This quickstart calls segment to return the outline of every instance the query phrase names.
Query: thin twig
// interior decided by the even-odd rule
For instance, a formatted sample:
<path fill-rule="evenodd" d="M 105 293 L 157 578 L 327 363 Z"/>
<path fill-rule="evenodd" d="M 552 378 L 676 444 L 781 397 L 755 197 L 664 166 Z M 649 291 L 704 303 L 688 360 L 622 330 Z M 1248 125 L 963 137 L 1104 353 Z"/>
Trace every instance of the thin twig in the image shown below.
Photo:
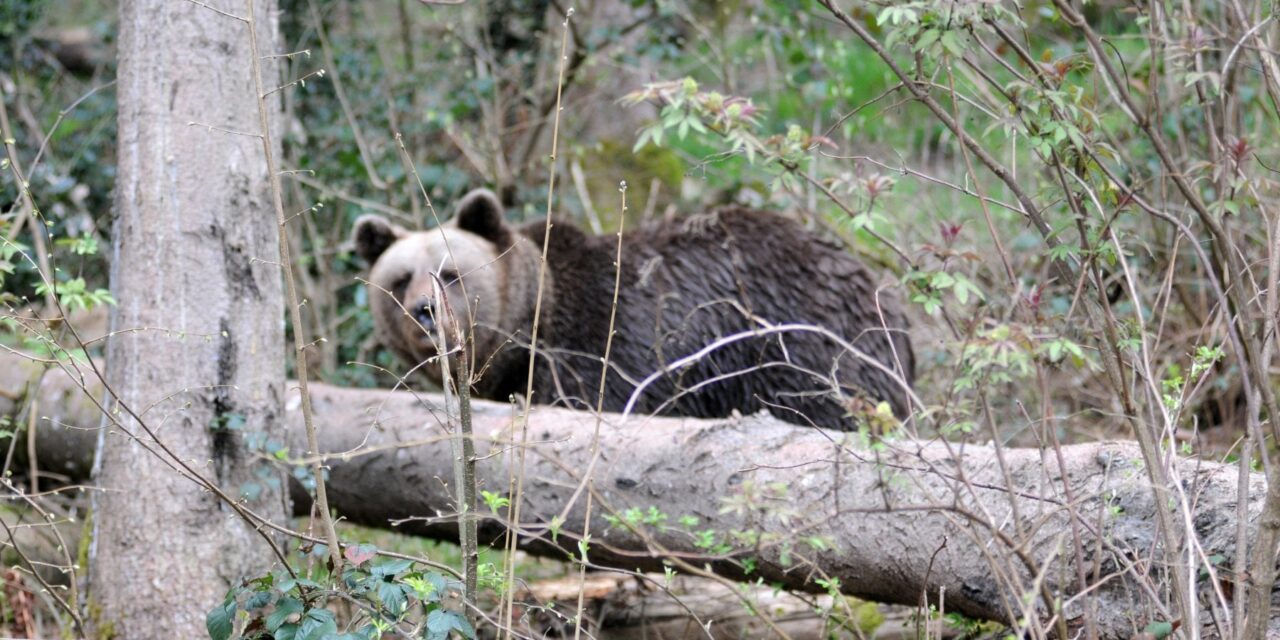
<path fill-rule="evenodd" d="M 574 639 L 579 640 L 582 630 L 587 556 L 590 539 L 590 526 L 592 507 L 592 493 L 594 468 L 599 456 L 599 437 L 602 421 L 604 399 L 616 319 L 622 271 L 622 256 L 626 211 L 626 181 L 620 183 L 621 200 L 615 262 L 615 278 L 608 329 L 602 363 L 601 373 L 597 396 L 596 417 L 591 446 L 591 457 L 587 469 L 584 473 L 584 481 L 588 491 L 584 514 L 583 531 L 583 544 L 581 548 L 581 565 L 579 573 L 578 597 L 576 606 Z M 566 510 L 576 500 L 572 498 L 566 504 Z"/>
<path fill-rule="evenodd" d="M 549 173 L 545 211 L 546 217 L 530 336 L 529 359 L 523 411 L 520 418 L 520 438 L 517 448 L 516 486 L 511 499 L 510 520 L 514 527 L 519 527 L 525 467 L 525 454 L 528 438 L 528 418 L 533 396 L 539 327 L 546 280 L 547 260 L 552 226 L 552 207 L 555 189 L 558 141 L 561 117 L 561 103 L 564 80 L 569 27 L 573 12 L 571 8 L 566 11 L 563 27 L 551 147 Z M 504 624 L 503 638 L 509 638 L 513 619 L 514 595 L 513 589 L 505 593 L 502 620 Z M 509 585 L 514 583 L 514 553 L 517 537 L 514 532 L 508 538 L 508 547 L 505 555 L 507 573 L 505 582 Z"/>
<path fill-rule="evenodd" d="M 279 256 L 285 283 L 294 344 L 295 375 L 299 386 L 302 413 L 309 455 L 318 453 L 319 447 L 313 416 L 309 388 L 304 336 L 305 330 L 302 320 L 288 234 L 287 220 L 279 174 L 275 163 L 269 116 L 265 97 L 254 7 L 254 0 L 246 0 L 248 15 L 247 21 L 251 54 L 251 68 L 254 82 L 263 149 L 277 222 Z M 316 505 L 320 513 L 328 548 L 332 574 L 340 577 L 343 557 L 328 500 L 323 466 L 317 462 L 311 466 L 315 485 Z"/>
<path fill-rule="evenodd" d="M 21 217 L 13 225 L 9 239 L 13 238 L 27 220 L 32 221 L 32 239 L 37 263 L 42 273 L 48 274 L 48 284 L 45 288 L 45 296 L 46 311 L 55 307 L 57 291 L 57 280 L 50 264 L 49 253 L 46 247 L 47 224 L 37 208 L 32 198 L 27 177 L 23 174 L 20 160 L 14 148 L 16 142 L 8 117 L 3 84 L 0 82 L 0 130 L 10 171 L 15 181 L 15 187 L 18 192 L 22 210 Z"/>

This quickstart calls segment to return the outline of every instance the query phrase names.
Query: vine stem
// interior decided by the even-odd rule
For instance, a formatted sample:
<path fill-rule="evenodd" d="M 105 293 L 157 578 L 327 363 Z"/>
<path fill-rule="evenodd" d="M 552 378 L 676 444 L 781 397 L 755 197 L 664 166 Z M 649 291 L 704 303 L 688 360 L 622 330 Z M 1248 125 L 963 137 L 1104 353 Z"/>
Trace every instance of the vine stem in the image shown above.
<path fill-rule="evenodd" d="M 448 423 L 455 419 L 454 408 L 455 404 L 454 391 L 458 395 L 456 403 L 458 423 L 450 437 L 456 488 L 456 501 L 459 514 L 459 540 L 462 551 L 464 582 L 464 599 L 470 603 L 476 602 L 478 547 L 474 514 L 476 489 L 474 444 L 472 438 L 470 391 L 470 377 L 468 364 L 470 349 L 464 349 L 457 359 L 459 371 L 456 379 L 452 373 L 448 357 L 450 337 L 458 344 L 465 344 L 461 328 L 457 325 L 454 312 L 444 291 L 444 283 L 433 272 L 435 307 L 443 318 L 448 318 L 451 326 L 455 328 L 454 336 L 447 335 L 444 322 L 436 322 L 436 330 L 440 353 L 439 358 L 442 376 L 442 385 Z"/>
<path fill-rule="evenodd" d="M 526 455 L 528 431 L 528 419 L 533 393 L 533 384 L 537 353 L 537 339 L 545 285 L 547 256 L 552 225 L 552 207 L 556 177 L 556 164 L 568 37 L 573 8 L 569 8 L 565 13 L 561 42 L 551 148 L 548 184 L 545 210 L 546 218 L 542 248 L 539 265 L 537 290 L 530 339 L 530 352 L 523 411 L 520 416 L 520 440 L 516 450 L 517 462 L 515 488 L 508 511 L 509 529 L 505 553 L 506 567 L 504 602 L 501 618 L 503 624 L 503 638 L 510 638 L 514 599 L 514 593 L 510 586 L 514 583 L 514 552 L 517 544 Z"/>
<path fill-rule="evenodd" d="M 580 550 L 581 562 L 579 573 L 579 589 L 576 607 L 574 640 L 579 640 L 582 628 L 582 614 L 584 606 L 585 576 L 588 561 L 587 554 L 590 537 L 590 525 L 592 506 L 593 484 L 593 471 L 599 456 L 599 436 L 602 420 L 603 404 L 615 325 L 622 267 L 621 263 L 626 211 L 626 181 L 620 183 L 621 203 L 615 262 L 615 283 L 612 297 L 610 318 L 604 353 L 597 400 L 595 426 L 591 446 L 591 459 L 584 476 L 587 492 L 582 541 Z"/>

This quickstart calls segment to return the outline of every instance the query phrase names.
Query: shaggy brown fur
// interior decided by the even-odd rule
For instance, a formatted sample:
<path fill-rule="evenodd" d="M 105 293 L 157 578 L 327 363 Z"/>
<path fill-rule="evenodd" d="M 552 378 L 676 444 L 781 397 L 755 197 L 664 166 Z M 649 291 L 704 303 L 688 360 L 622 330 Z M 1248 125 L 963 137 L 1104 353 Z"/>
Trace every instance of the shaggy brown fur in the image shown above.
<path fill-rule="evenodd" d="M 838 429 L 851 429 L 850 410 L 858 399 L 887 402 L 898 416 L 909 414 L 908 389 L 914 377 L 914 360 L 905 318 L 893 298 L 877 288 L 872 273 L 840 247 L 777 215 L 730 207 L 670 224 L 651 225 L 625 234 L 617 318 L 604 402 L 606 411 L 626 408 L 642 379 L 669 368 L 634 398 L 634 411 L 706 417 L 767 409 L 783 420 Z M 432 232 L 408 233 L 370 215 L 357 222 L 357 250 L 374 266 L 370 277 L 375 319 L 384 342 L 414 367 L 436 355 L 431 270 L 443 273 L 447 295 L 458 321 L 473 329 L 474 355 L 481 375 L 473 388 L 480 397 L 499 399 L 524 393 L 544 220 L 508 227 L 494 195 L 481 189 L 465 197 L 454 221 Z M 534 383 L 534 401 L 594 409 L 614 287 L 616 236 L 592 236 L 558 219 L 552 229 Z M 722 345 L 687 366 L 672 369 L 671 364 L 728 336 L 760 332 Z M 821 327 L 836 337 L 811 330 L 770 331 L 767 326 L 795 324 Z M 429 362 L 420 369 L 438 383 L 440 370 Z"/>

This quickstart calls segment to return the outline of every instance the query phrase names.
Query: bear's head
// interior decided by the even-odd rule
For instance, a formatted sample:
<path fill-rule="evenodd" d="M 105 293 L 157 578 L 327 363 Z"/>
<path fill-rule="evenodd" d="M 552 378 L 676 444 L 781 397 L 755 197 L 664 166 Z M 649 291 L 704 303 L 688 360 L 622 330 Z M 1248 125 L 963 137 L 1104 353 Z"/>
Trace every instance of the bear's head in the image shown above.
<path fill-rule="evenodd" d="M 474 367 L 489 366 L 533 314 L 539 253 L 520 233 L 505 222 L 502 205 L 493 192 L 478 188 L 460 199 L 453 219 L 429 231 L 408 231 L 375 214 L 358 218 L 352 235 L 356 252 L 370 265 L 368 297 L 380 340 L 408 364 L 439 385 L 442 377 L 437 356 L 441 353 L 440 336 L 443 332 L 452 360 L 456 361 L 459 335 L 469 344 Z"/>

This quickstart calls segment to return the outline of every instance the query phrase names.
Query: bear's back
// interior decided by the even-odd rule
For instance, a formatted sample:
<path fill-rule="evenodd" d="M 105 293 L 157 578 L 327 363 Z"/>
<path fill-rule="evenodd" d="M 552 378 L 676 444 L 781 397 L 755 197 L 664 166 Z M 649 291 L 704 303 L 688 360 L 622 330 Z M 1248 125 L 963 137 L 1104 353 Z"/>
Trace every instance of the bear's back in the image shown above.
<path fill-rule="evenodd" d="M 676 222 L 649 225 L 625 233 L 617 315 L 604 408 L 616 411 L 626 406 L 638 381 L 712 344 L 718 345 L 691 365 L 674 370 L 645 389 L 636 404 L 637 411 L 720 418 L 736 410 L 747 413 L 766 408 L 787 421 L 848 429 L 847 408 L 836 396 L 857 396 L 889 402 L 899 416 L 908 413 L 905 393 L 893 378 L 817 330 L 799 328 L 782 332 L 762 332 L 770 324 L 821 327 L 911 383 L 914 364 L 904 318 L 892 296 L 877 293 L 877 281 L 866 267 L 837 245 L 776 214 L 737 208 L 724 208 Z M 553 281 L 540 341 L 541 363 L 534 383 L 542 402 L 556 401 L 594 409 L 614 287 L 616 236 L 589 236 L 571 225 L 556 222 L 547 260 Z M 520 231 L 540 246 L 543 222 L 526 224 Z"/>

